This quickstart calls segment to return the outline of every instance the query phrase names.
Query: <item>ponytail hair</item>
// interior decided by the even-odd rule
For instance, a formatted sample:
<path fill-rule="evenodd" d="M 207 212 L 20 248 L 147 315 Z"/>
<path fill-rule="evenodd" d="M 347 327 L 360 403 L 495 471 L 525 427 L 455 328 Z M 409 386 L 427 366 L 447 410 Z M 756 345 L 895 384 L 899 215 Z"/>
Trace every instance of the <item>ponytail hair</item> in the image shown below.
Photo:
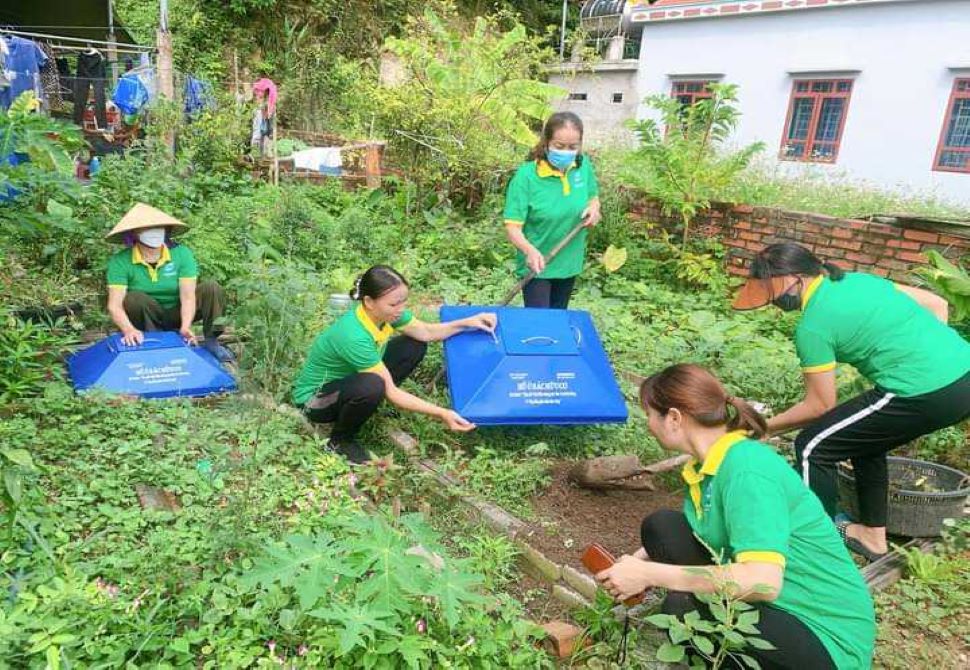
<path fill-rule="evenodd" d="M 798 244 L 790 242 L 771 244 L 756 255 L 751 264 L 751 277 L 758 279 L 767 279 L 783 275 L 816 276 L 825 272 L 832 281 L 840 281 L 844 276 L 844 271 L 833 263 L 825 261 L 819 258 L 806 248 Z"/>
<path fill-rule="evenodd" d="M 409 286 L 409 284 L 400 273 L 386 265 L 374 265 L 356 279 L 354 286 L 348 293 L 353 300 L 360 301 L 365 297 L 376 299 L 401 285 Z"/>
<path fill-rule="evenodd" d="M 528 156 L 527 160 L 539 160 L 545 158 L 548 150 L 548 146 L 557 130 L 567 126 L 572 126 L 578 131 L 582 140 L 584 130 L 583 123 L 579 116 L 572 112 L 563 111 L 552 114 L 546 121 L 543 128 L 539 142 L 533 147 Z M 581 156 L 577 156 L 577 166 L 581 161 Z"/>
<path fill-rule="evenodd" d="M 743 430 L 758 440 L 766 435 L 767 427 L 764 418 L 744 400 L 728 394 L 722 383 L 709 370 L 694 364 L 676 364 L 650 376 L 641 384 L 639 396 L 643 408 L 651 407 L 662 415 L 666 415 L 672 408 L 676 408 L 683 414 L 689 416 L 700 425 L 710 428 L 724 426 L 730 431 Z"/>

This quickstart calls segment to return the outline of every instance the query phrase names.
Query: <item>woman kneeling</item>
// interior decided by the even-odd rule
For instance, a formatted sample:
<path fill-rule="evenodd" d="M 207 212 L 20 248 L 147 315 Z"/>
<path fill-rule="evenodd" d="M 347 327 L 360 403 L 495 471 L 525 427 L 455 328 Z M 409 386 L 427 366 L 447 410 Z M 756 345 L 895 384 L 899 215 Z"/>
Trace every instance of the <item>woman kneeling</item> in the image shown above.
<path fill-rule="evenodd" d="M 612 595 L 622 600 L 655 586 L 669 589 L 662 612 L 680 616 L 697 609 L 708 619 L 706 608 L 694 595 L 715 592 L 715 583 L 736 583 L 741 598 L 753 604 L 759 613 L 759 636 L 774 646 L 773 650 L 746 649 L 741 652 L 755 658 L 763 668 L 870 668 L 876 628 L 871 598 L 862 578 L 819 501 L 786 462 L 769 447 L 755 440 L 765 434 L 765 421 L 746 402 L 729 396 L 717 378 L 700 366 L 683 364 L 670 367 L 644 381 L 639 396 L 649 419 L 649 429 L 663 447 L 691 455 L 682 473 L 688 488 L 683 513 L 666 510 L 647 516 L 641 527 L 642 548 L 634 556 L 626 556 L 596 577 Z"/>
<path fill-rule="evenodd" d="M 498 321 L 494 313 L 484 313 L 446 323 L 425 323 L 414 317 L 406 307 L 410 287 L 401 275 L 388 266 L 378 265 L 367 270 L 357 281 L 350 297 L 360 303 L 322 332 L 313 342 L 305 364 L 294 384 L 292 396 L 294 402 L 312 422 L 333 424 L 329 446 L 355 464 L 368 460 L 366 451 L 355 441 L 358 431 L 376 410 L 384 398 L 401 409 L 427 414 L 442 421 L 449 429 L 464 432 L 476 427 L 453 411 L 423 400 L 398 387 L 407 378 L 424 358 L 428 342 L 444 340 L 468 328 L 493 332 Z M 397 330 L 402 335 L 391 338 Z"/>

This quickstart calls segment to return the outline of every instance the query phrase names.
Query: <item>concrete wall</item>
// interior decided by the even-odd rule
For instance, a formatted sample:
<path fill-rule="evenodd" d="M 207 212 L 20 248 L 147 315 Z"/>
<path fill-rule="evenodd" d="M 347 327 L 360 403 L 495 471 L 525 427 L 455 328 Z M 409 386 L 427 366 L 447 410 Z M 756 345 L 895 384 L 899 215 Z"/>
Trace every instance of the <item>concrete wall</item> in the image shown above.
<path fill-rule="evenodd" d="M 970 174 L 939 172 L 932 169 L 954 77 L 970 75 L 970 3 L 966 0 L 922 0 L 917 1 L 711 18 L 650 22 L 643 25 L 637 100 L 658 92 L 669 95 L 673 78 L 682 75 L 721 73 L 724 81 L 739 84 L 743 116 L 735 138 L 738 144 L 764 140 L 768 157 L 778 158 L 792 86 L 792 73 L 857 71 L 836 164 L 776 161 L 787 172 L 796 173 L 808 166 L 898 190 L 930 191 L 956 201 L 970 202 Z M 652 112 L 641 104 L 637 113 L 642 117 Z"/>
<path fill-rule="evenodd" d="M 570 111 L 579 115 L 584 121 L 585 134 L 584 141 L 587 146 L 600 146 L 616 143 L 629 144 L 633 142 L 633 134 L 624 125 L 626 121 L 636 117 L 639 101 L 637 97 L 637 61 L 620 61 L 613 63 L 602 63 L 595 66 L 595 71 L 585 70 L 574 64 L 565 64 L 558 70 L 549 74 L 549 83 L 559 86 L 574 94 L 586 94 L 587 100 L 571 100 L 567 98 L 554 103 L 555 111 Z M 623 95 L 622 103 L 613 103 L 613 96 L 618 93 Z"/>

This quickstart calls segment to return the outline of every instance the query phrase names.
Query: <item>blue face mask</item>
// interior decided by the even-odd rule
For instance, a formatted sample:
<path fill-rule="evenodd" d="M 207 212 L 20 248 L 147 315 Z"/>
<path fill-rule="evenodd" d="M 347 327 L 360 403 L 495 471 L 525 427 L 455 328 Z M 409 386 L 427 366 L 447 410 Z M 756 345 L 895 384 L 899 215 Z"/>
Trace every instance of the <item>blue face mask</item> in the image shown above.
<path fill-rule="evenodd" d="M 565 172 L 576 160 L 578 153 L 577 151 L 547 149 L 547 158 L 550 164 L 561 172 Z"/>

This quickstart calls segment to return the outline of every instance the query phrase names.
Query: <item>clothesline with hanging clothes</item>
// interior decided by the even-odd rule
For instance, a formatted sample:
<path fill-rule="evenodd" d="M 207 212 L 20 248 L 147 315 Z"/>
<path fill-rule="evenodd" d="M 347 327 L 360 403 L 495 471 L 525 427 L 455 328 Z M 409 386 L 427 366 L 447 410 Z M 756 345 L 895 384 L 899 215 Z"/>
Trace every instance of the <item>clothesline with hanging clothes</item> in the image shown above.
<path fill-rule="evenodd" d="M 88 50 L 88 46 L 72 45 L 63 45 L 52 42 L 48 42 L 55 51 L 66 51 L 75 52 Z M 140 50 L 120 48 L 114 48 L 113 51 L 117 53 L 137 54 L 148 53 L 152 53 L 145 50 Z"/>
<path fill-rule="evenodd" d="M 140 45 L 123 42 L 98 40 L 85 38 L 77 38 L 58 35 L 25 31 L 5 27 L 0 29 L 0 34 L 9 34 L 27 38 L 49 40 L 54 40 L 64 42 L 73 42 L 85 45 L 101 45 L 106 47 L 110 47 L 130 49 L 140 53 L 144 51 L 148 52 L 152 52 L 157 50 L 155 46 L 150 46 Z"/>

